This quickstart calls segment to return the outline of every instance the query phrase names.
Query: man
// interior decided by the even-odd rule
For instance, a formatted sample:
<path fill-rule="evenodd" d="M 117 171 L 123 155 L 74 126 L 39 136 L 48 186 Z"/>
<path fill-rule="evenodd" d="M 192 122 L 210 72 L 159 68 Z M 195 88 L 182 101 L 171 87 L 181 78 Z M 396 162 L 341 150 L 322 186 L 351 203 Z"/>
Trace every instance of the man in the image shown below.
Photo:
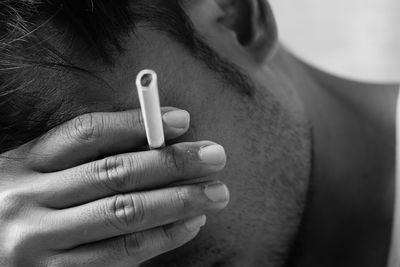
<path fill-rule="evenodd" d="M 2 35 L 5 40 L 2 47 L 2 107 L 4 111 L 1 118 L 4 159 L 2 166 L 4 181 L 2 192 L 7 207 L 24 207 L 3 209 L 1 219 L 6 227 L 2 234 L 2 259 L 4 265 L 65 266 L 132 266 L 148 260 L 143 266 L 281 266 L 286 263 L 291 266 L 386 266 L 391 240 L 394 196 L 395 114 L 397 86 L 370 86 L 344 81 L 320 72 L 298 61 L 278 45 L 275 21 L 267 3 L 261 0 L 112 1 L 15 1 L 3 1 Z M 190 112 L 192 121 L 190 131 L 162 152 L 135 152 L 143 141 L 143 130 L 131 121 L 141 121 L 134 113 L 103 113 L 137 109 L 138 102 L 134 87 L 135 76 L 143 68 L 153 68 L 160 76 L 162 105 L 180 107 Z M 168 109 L 164 118 L 167 138 L 177 138 L 188 129 L 188 119 L 184 112 Z M 103 221 L 103 207 L 111 203 L 117 218 L 126 218 L 114 228 Z M 216 178 L 226 184 L 230 191 L 230 204 L 221 214 L 208 213 L 225 207 L 229 197 L 223 183 L 205 182 Z M 21 214 L 31 214 L 33 210 L 42 215 L 30 221 L 34 227 L 27 227 Z M 203 139 L 213 140 L 224 147 L 228 158 L 226 168 L 216 175 L 225 165 L 225 153 L 221 147 L 210 142 L 178 143 Z M 172 151 L 175 159 L 184 156 L 182 161 L 163 161 L 164 154 Z M 129 198 L 105 199 L 121 192 L 131 194 Z M 131 166 L 142 167 L 130 176 L 125 173 Z M 85 163 L 118 154 L 99 164 Z M 102 184 L 109 179 L 120 181 L 111 187 Z M 106 168 L 105 179 L 92 173 L 103 173 Z M 77 120 L 70 120 L 82 114 L 89 114 Z M 26 204 L 34 197 L 35 205 Z"/>

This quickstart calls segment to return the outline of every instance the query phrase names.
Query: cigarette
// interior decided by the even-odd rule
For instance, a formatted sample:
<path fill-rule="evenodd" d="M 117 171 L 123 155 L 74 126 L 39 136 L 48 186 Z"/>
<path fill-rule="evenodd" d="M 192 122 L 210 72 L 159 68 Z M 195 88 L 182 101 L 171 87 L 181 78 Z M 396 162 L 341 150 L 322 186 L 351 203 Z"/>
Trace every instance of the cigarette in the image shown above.
<path fill-rule="evenodd" d="M 161 114 L 159 95 L 158 88 L 158 83 L 157 74 L 152 70 L 142 70 L 138 75 L 136 80 L 136 84 L 141 107 L 143 117 L 145 126 L 146 134 L 148 142 L 150 149 L 157 149 L 165 147 L 165 142 L 163 126 Z"/>

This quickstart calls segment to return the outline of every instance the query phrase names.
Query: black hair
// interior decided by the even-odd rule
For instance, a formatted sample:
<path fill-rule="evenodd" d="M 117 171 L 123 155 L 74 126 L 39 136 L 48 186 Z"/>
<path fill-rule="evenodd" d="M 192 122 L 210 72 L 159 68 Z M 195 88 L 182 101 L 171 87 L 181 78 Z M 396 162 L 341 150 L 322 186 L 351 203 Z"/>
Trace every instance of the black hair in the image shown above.
<path fill-rule="evenodd" d="M 121 37 L 134 29 L 137 23 L 143 21 L 151 22 L 153 26 L 169 32 L 190 47 L 191 31 L 188 26 L 184 13 L 178 1 L 100 0 L 0 0 L 0 111 L 0 153 L 33 139 L 57 124 L 59 120 L 51 120 L 50 116 L 55 113 L 58 108 L 61 95 L 49 86 L 44 85 L 50 81 L 49 76 L 65 79 L 65 73 L 72 71 L 86 71 L 69 62 L 68 51 L 61 51 L 54 44 L 52 36 L 55 31 L 58 38 L 72 51 L 84 46 L 89 47 L 93 57 L 100 58 L 107 64 L 112 64 L 112 51 L 122 52 Z"/>
<path fill-rule="evenodd" d="M 243 91 L 251 92 L 249 82 L 237 69 L 214 53 L 201 39 L 196 33 L 184 10 L 181 0 L 31 0 L 0 0 L 0 153 L 9 150 L 41 135 L 48 130 L 70 118 L 59 115 L 60 103 L 65 102 L 66 95 L 57 92 L 57 86 L 54 81 L 66 81 L 71 73 L 81 73 L 91 75 L 90 71 L 83 69 L 71 62 L 69 53 L 89 46 L 92 58 L 100 59 L 106 64 L 113 65 L 113 53 L 125 50 L 121 41 L 125 34 L 131 33 L 140 22 L 147 23 L 149 27 L 166 32 L 178 41 L 196 57 L 202 60 L 213 70 L 222 74 L 222 78 L 229 83 L 240 84 Z M 69 47 L 69 51 L 61 51 L 57 46 L 55 39 L 63 43 L 62 48 Z M 71 78 L 62 84 L 70 83 Z"/>

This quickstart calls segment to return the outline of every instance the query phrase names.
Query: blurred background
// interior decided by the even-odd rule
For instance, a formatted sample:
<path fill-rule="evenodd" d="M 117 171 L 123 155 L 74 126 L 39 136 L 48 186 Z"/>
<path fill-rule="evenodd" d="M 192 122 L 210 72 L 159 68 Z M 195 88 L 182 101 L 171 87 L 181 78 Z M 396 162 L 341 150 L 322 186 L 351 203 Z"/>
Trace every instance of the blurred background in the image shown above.
<path fill-rule="evenodd" d="M 331 73 L 344 77 L 363 81 L 378 82 L 400 82 L 400 0 L 269 0 L 271 5 L 274 10 L 280 33 L 280 40 L 295 54 L 313 65 Z"/>

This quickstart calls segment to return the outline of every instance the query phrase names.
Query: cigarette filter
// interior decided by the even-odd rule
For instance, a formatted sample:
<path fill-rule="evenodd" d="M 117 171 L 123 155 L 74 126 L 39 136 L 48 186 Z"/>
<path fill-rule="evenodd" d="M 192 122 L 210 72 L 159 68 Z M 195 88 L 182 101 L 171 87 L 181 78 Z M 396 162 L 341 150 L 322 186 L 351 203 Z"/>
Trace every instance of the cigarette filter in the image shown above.
<path fill-rule="evenodd" d="M 144 121 L 146 132 L 148 142 L 150 149 L 154 149 L 161 148 L 165 146 L 165 141 L 161 113 L 159 96 L 158 87 L 158 83 L 157 74 L 152 70 L 142 70 L 138 75 L 136 80 L 136 84 L 139 98 Z"/>

